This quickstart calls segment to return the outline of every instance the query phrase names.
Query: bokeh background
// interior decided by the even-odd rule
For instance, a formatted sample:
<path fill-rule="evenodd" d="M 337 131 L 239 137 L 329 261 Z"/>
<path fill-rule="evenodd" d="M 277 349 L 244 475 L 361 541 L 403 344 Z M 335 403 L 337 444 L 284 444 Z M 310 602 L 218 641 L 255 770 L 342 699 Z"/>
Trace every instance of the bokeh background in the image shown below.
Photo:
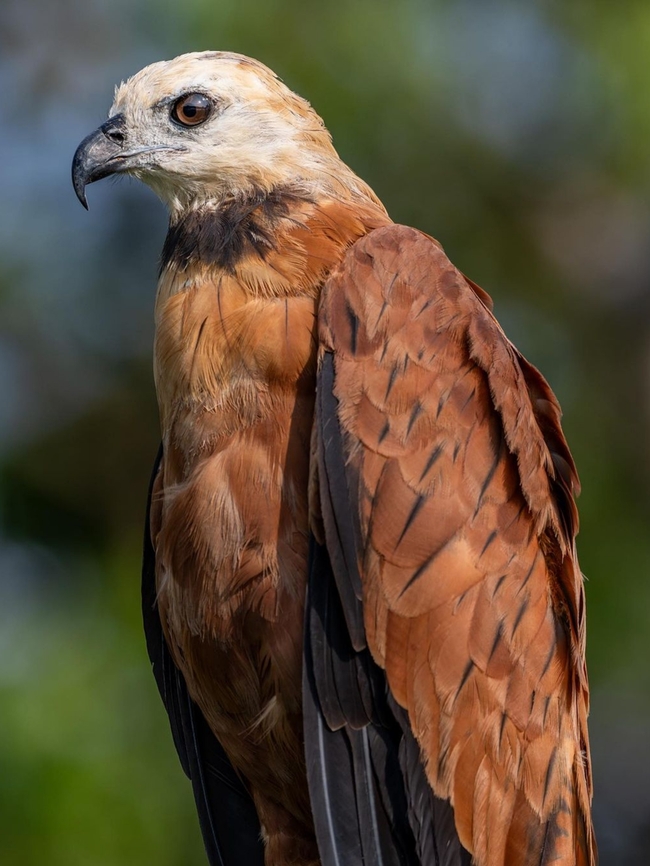
<path fill-rule="evenodd" d="M 132 181 L 91 187 L 89 215 L 76 202 L 69 181 L 69 164 L 77 143 L 105 118 L 115 84 L 149 62 L 190 50 L 216 48 L 241 51 L 265 61 L 322 113 L 345 160 L 375 187 L 394 218 L 438 236 L 455 263 L 493 294 L 499 318 L 512 338 L 549 379 L 564 405 L 565 428 L 582 475 L 580 557 L 588 582 L 588 652 L 593 696 L 591 726 L 596 788 L 595 811 L 603 866 L 646 866 L 650 861 L 650 448 L 650 4 L 645 0 L 333 0 L 312 4 L 299 0 L 1 0 L 0 16 L 0 860 L 12 866 L 200 866 L 204 861 L 190 791 L 179 768 L 145 655 L 139 615 L 139 556 L 146 483 L 159 439 L 150 360 L 157 261 L 167 217 L 152 193 Z"/>

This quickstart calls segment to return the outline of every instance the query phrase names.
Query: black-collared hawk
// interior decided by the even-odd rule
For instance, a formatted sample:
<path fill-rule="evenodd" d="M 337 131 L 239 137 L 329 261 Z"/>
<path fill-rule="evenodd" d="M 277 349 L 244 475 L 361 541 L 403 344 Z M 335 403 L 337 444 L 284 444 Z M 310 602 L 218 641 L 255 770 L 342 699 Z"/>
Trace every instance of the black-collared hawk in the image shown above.
<path fill-rule="evenodd" d="M 79 146 L 72 165 L 75 191 L 85 205 L 85 185 L 113 173 L 128 173 L 150 184 L 171 211 L 155 306 L 155 375 L 163 442 L 152 479 L 142 585 L 148 650 L 184 769 L 191 778 L 210 864 L 221 866 L 596 866 L 592 824 L 583 581 L 575 552 L 577 474 L 560 426 L 560 407 L 544 378 L 509 342 L 494 317 L 489 296 L 450 263 L 438 241 L 415 229 L 394 224 L 376 194 L 339 159 L 320 117 L 261 63 L 233 53 L 205 51 L 150 65 L 118 88 L 108 120 Z"/>

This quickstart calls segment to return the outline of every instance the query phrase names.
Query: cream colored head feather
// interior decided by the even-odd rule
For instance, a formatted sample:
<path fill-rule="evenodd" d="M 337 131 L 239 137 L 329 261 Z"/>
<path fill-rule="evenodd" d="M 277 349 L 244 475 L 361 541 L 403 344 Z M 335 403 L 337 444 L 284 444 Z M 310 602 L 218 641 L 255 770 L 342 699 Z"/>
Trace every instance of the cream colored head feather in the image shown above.
<path fill-rule="evenodd" d="M 262 63 L 235 53 L 209 51 L 184 55 L 146 67 L 117 88 L 110 116 L 123 115 L 126 151 L 139 154 L 123 169 L 147 182 L 168 205 L 173 214 L 230 195 L 247 194 L 255 190 L 268 191 L 279 186 L 291 185 L 344 197 L 354 194 L 377 201 L 373 193 L 338 157 L 322 120 L 305 100 L 291 91 Z M 209 109 L 207 119 L 192 127 L 178 122 L 178 102 L 192 93 L 206 98 Z"/>

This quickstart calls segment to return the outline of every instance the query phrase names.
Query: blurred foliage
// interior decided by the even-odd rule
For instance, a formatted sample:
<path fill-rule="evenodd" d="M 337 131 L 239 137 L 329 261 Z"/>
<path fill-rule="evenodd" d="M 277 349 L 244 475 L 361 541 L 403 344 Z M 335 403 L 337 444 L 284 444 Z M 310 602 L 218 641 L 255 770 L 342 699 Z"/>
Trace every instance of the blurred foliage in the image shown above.
<path fill-rule="evenodd" d="M 115 83 L 153 60 L 204 47 L 234 50 L 259 57 L 312 102 L 328 124 L 340 153 L 378 192 L 395 218 L 438 236 L 456 264 L 493 294 L 498 315 L 511 338 L 547 376 L 564 405 L 566 431 L 582 476 L 580 555 L 587 585 L 596 813 L 603 866 L 647 864 L 650 851 L 650 635 L 649 433 L 650 313 L 650 5 L 644 0 L 545 0 L 341 0 L 309 5 L 292 0 L 185 0 L 96 0 L 86 3 L 6 0 L 0 8 L 0 107 L 14 120 L 0 145 L 0 170 L 6 206 L 0 217 L 0 741 L 0 855 L 4 863 L 100 866 L 190 866 L 204 862 L 188 785 L 181 774 L 145 655 L 139 615 L 139 550 L 146 484 L 158 437 L 150 362 L 155 268 L 166 221 L 161 207 L 135 183 L 92 188 L 90 216 L 80 211 L 68 184 L 69 161 L 79 140 L 103 118 Z"/>

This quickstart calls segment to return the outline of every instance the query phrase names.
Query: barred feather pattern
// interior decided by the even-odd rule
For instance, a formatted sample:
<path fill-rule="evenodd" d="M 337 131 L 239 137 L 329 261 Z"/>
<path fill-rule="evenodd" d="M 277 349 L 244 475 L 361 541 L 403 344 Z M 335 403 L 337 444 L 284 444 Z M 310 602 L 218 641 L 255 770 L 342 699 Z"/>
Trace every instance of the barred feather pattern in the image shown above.
<path fill-rule="evenodd" d="M 595 866 L 596 854 L 590 811 L 592 788 L 587 730 L 588 690 L 584 659 L 584 593 L 575 550 L 577 474 L 561 429 L 559 405 L 544 378 L 511 346 L 491 313 L 488 297 L 454 268 L 437 242 L 414 229 L 391 225 L 371 232 L 350 249 L 326 285 L 319 312 L 320 365 L 329 352 L 333 360 L 336 415 L 344 447 L 348 488 L 358 534 L 355 553 L 361 578 L 366 638 L 375 661 L 385 669 L 393 699 L 406 710 L 433 792 L 452 803 L 459 838 L 477 866 Z"/>

